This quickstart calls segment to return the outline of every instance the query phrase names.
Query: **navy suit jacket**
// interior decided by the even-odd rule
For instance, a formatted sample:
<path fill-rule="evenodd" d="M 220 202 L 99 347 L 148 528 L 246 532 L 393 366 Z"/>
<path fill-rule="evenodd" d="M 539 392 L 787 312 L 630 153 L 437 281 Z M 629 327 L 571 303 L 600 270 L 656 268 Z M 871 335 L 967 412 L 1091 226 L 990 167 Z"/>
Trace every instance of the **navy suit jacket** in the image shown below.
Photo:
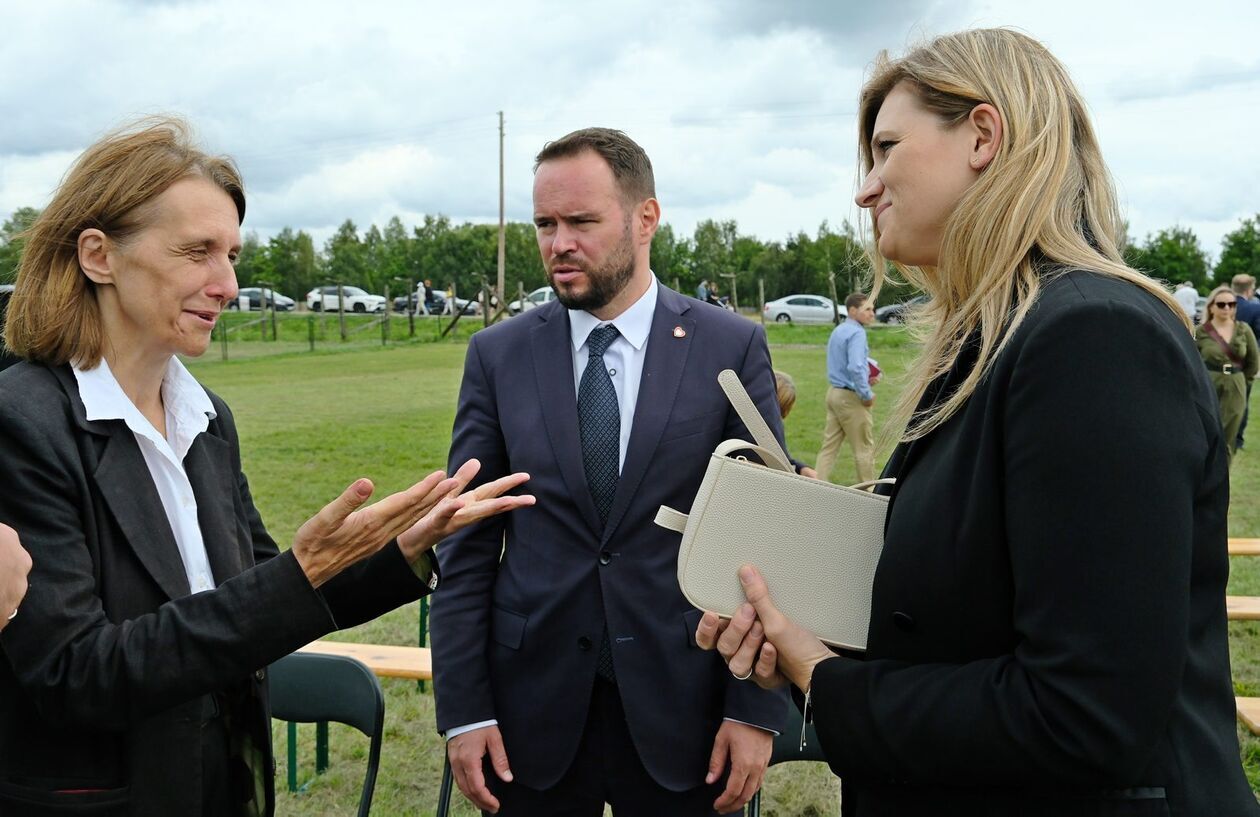
<path fill-rule="evenodd" d="M 663 786 L 677 791 L 702 785 L 716 732 L 724 716 L 779 731 L 786 714 L 786 697 L 734 679 L 716 653 L 698 650 L 693 638 L 701 613 L 682 596 L 676 577 L 679 535 L 653 524 L 660 504 L 689 509 L 715 446 L 726 438 L 751 438 L 715 381 L 720 370 L 734 368 L 776 436 L 783 440 L 765 332 L 757 324 L 660 286 L 626 459 L 607 525 L 601 525 L 583 473 L 568 314 L 556 301 L 476 334 L 469 345 L 450 455 L 451 468 L 473 456 L 483 462 L 479 481 L 526 470 L 537 505 L 465 529 L 442 545 L 443 589 L 435 598 L 431 618 L 439 731 L 497 718 L 516 781 L 540 790 L 554 785 L 572 763 L 586 721 L 601 636 L 607 622 L 619 687 L 632 739 L 647 770 Z"/>
<path fill-rule="evenodd" d="M 1237 300 L 1236 315 L 1235 317 L 1237 321 L 1245 323 L 1249 325 L 1258 338 L 1260 338 L 1260 302 L 1244 298 L 1241 296 L 1236 296 Z"/>

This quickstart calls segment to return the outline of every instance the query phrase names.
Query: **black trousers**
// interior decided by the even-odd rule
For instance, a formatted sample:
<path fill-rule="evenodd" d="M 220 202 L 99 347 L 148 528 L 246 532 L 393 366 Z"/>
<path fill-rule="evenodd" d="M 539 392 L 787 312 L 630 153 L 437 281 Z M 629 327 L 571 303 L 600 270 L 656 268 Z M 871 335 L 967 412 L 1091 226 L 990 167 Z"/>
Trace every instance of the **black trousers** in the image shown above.
<path fill-rule="evenodd" d="M 716 814 L 712 805 L 724 788 L 725 780 L 675 793 L 660 786 L 645 769 L 632 742 L 618 690 L 615 685 L 597 678 L 582 738 L 572 766 L 555 786 L 544 791 L 534 790 L 517 783 L 505 783 L 499 779 L 487 760 L 485 770 L 488 786 L 500 803 L 499 817 L 602 817 L 605 802 L 610 804 L 616 817 L 710 817 Z"/>

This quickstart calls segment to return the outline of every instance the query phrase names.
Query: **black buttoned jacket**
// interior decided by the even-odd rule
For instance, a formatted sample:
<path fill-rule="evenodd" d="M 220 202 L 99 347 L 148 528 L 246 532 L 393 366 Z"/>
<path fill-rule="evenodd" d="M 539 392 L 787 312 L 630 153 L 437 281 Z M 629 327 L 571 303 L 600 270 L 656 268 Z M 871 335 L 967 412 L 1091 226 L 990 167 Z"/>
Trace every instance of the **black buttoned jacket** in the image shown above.
<path fill-rule="evenodd" d="M 1260 813 L 1240 767 L 1226 629 L 1228 465 L 1214 396 L 1189 333 L 1165 304 L 1130 284 L 1080 270 L 1047 276 L 1038 302 L 962 409 L 935 432 L 896 450 L 885 473 L 896 478 L 874 590 L 868 652 L 862 660 L 840 657 L 819 664 L 813 679 L 813 704 L 820 740 L 843 785 L 845 815 L 1236 815 Z M 925 400 L 939 399 L 956 387 L 974 362 L 974 345 Z"/>
<path fill-rule="evenodd" d="M 0 638 L 0 816 L 13 817 L 89 814 L 106 817 L 201 814 L 204 787 L 228 785 L 228 781 L 202 781 L 201 726 L 220 698 L 244 701 L 229 728 L 247 733 L 264 752 L 265 814 L 274 809 L 265 666 L 335 628 L 356 625 L 423 594 L 427 589 L 408 566 L 395 543 L 315 590 L 290 552 L 281 554 L 264 528 L 241 469 L 237 434 L 228 406 L 211 393 L 216 415 L 183 460 L 197 501 L 199 521 L 217 589 L 193 595 L 159 497 L 132 432 L 120 421 L 87 421 L 72 370 L 23 363 L 0 373 L 0 521 L 15 527 L 33 560 L 29 591 L 17 617 Z"/>

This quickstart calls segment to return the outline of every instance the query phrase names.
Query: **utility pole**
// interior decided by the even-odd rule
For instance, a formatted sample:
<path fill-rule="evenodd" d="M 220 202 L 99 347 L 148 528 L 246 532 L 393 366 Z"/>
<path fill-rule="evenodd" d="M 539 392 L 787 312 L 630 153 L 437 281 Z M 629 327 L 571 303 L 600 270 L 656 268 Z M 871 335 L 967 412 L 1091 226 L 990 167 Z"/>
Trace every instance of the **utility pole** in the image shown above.
<path fill-rule="evenodd" d="M 504 181 L 504 117 L 503 112 L 499 110 L 499 221 L 497 267 L 497 292 L 500 303 L 506 303 L 505 296 L 505 204 Z M 487 299 L 487 312 L 489 307 L 489 299 Z"/>

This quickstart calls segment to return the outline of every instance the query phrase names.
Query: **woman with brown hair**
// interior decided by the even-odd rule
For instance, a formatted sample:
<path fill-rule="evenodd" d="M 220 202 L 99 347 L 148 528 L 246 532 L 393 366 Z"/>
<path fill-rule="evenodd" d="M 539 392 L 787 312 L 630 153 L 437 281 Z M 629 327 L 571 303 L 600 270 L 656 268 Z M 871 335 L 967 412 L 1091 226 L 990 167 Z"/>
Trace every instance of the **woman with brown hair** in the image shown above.
<path fill-rule="evenodd" d="M 500 497 L 528 479 L 521 473 L 461 494 L 479 466 L 472 460 L 451 477 L 437 471 L 406 490 L 366 507 L 374 485 L 359 478 L 299 529 L 290 549 L 282 554 L 263 526 L 241 467 L 237 433 L 229 407 L 195 380 L 177 357 L 202 355 L 224 306 L 237 295 L 234 264 L 246 205 L 243 185 L 232 161 L 196 149 L 183 122 L 164 118 L 106 136 L 81 155 L 29 232 L 5 329 L 8 348 L 27 360 L 0 374 L 0 522 L 16 527 L 33 560 L 29 592 L 0 642 L 0 812 L 9 817 L 56 815 L 259 815 L 275 810 L 265 666 L 332 630 L 362 623 L 431 591 L 439 582 L 432 545 L 470 522 L 533 502 L 531 497 Z"/>
<path fill-rule="evenodd" d="M 1230 286 L 1221 286 L 1213 290 L 1206 303 L 1204 319 L 1195 330 L 1195 341 L 1215 389 L 1220 409 L 1221 423 L 1229 446 L 1231 461 L 1246 405 L 1247 383 L 1254 379 L 1260 369 L 1260 353 L 1255 335 L 1248 323 L 1236 321 L 1238 296 Z"/>
<path fill-rule="evenodd" d="M 895 479 L 874 586 L 866 654 L 839 656 L 775 608 L 774 594 L 752 565 L 739 572 L 749 602 L 727 623 L 707 613 L 696 632 L 698 645 L 719 649 L 733 673 L 768 687 L 790 682 L 802 695 L 829 763 L 842 780 L 845 815 L 1239 815 L 1260 813 L 1240 765 L 1226 629 L 1228 448 L 1186 316 L 1161 286 L 1124 265 L 1118 247 L 1122 229 L 1114 192 L 1083 100 L 1062 65 L 1040 43 L 1018 32 L 993 28 L 941 36 L 895 60 L 881 54 L 861 94 L 859 120 L 863 183 L 856 202 L 871 214 L 876 285 L 888 262 L 931 297 L 915 328 L 923 345 L 894 414 L 904 432 L 884 474 Z"/>

